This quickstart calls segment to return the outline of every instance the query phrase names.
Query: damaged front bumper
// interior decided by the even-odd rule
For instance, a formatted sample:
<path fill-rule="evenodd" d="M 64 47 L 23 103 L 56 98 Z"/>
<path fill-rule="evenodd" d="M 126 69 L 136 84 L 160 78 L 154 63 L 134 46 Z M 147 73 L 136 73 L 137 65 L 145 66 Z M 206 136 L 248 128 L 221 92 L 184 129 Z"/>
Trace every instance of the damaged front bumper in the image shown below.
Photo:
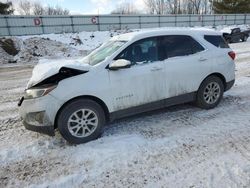
<path fill-rule="evenodd" d="M 56 98 L 48 94 L 48 95 L 42 97 L 31 99 L 21 99 L 18 105 L 19 105 L 19 112 L 22 119 L 24 125 L 26 129 L 37 132 L 53 136 L 55 135 L 55 130 L 54 125 L 56 114 L 60 107 L 61 106 L 59 102 Z"/>
<path fill-rule="evenodd" d="M 40 111 L 38 112 L 34 112 L 26 113 L 23 118 L 23 123 L 26 129 L 37 132 L 46 134 L 51 136 L 55 136 L 54 127 L 52 123 L 47 115 L 45 111 Z"/>

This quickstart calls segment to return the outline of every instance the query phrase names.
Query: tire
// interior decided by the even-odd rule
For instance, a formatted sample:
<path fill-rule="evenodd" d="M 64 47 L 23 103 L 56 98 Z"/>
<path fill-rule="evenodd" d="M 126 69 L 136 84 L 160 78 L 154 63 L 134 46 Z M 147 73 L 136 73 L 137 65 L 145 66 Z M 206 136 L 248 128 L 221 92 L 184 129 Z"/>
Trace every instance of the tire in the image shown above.
<path fill-rule="evenodd" d="M 227 44 L 233 43 L 231 41 L 231 39 L 227 38 L 229 39 L 226 39 Z"/>
<path fill-rule="evenodd" d="M 246 42 L 248 38 L 247 34 L 246 36 L 245 34 L 242 38 L 242 42 Z"/>
<path fill-rule="evenodd" d="M 98 138 L 101 134 L 103 126 L 105 123 L 105 116 L 104 112 L 102 108 L 99 104 L 92 100 L 86 99 L 76 99 L 69 103 L 65 106 L 63 108 L 59 113 L 57 120 L 58 129 L 63 138 L 67 140 L 70 143 L 74 144 L 78 144 L 85 143 Z"/>
<path fill-rule="evenodd" d="M 199 107 L 205 109 L 211 109 L 217 106 L 220 102 L 223 96 L 224 90 L 224 86 L 222 81 L 219 77 L 215 76 L 210 76 L 203 81 L 200 86 L 197 93 L 196 104 Z"/>

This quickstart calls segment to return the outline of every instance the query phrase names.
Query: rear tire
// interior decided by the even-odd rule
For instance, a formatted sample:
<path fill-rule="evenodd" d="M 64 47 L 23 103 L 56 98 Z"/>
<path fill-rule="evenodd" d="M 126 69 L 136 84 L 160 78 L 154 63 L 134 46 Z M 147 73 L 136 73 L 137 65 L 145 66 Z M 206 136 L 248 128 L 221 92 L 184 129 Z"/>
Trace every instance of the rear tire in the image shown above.
<path fill-rule="evenodd" d="M 226 39 L 227 44 L 233 43 L 231 41 L 231 39 L 227 38 L 229 39 Z"/>
<path fill-rule="evenodd" d="M 248 38 L 248 36 L 244 35 L 242 38 L 242 42 L 246 42 Z"/>
<path fill-rule="evenodd" d="M 196 104 L 199 107 L 205 109 L 211 109 L 217 106 L 220 102 L 223 96 L 224 90 L 224 86 L 222 81 L 219 77 L 215 76 L 211 76 L 207 78 L 206 78 L 201 84 L 197 93 Z"/>
<path fill-rule="evenodd" d="M 58 129 L 60 133 L 63 137 L 65 139 L 70 143 L 74 144 L 78 144 L 85 143 L 98 138 L 101 134 L 103 126 L 105 123 L 105 116 L 104 112 L 102 108 L 99 104 L 92 100 L 86 99 L 76 99 L 69 103 L 65 106 L 63 108 L 59 113 L 57 120 Z"/>

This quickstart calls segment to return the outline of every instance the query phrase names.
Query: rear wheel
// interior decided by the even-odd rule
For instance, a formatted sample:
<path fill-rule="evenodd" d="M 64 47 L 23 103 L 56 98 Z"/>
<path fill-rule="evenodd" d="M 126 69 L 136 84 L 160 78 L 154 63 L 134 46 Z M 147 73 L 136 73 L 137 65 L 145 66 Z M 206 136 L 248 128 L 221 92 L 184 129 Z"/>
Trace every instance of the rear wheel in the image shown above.
<path fill-rule="evenodd" d="M 242 37 L 242 41 L 244 42 L 247 41 L 248 37 L 249 36 L 245 35 Z"/>
<path fill-rule="evenodd" d="M 104 112 L 102 108 L 99 104 L 94 101 L 87 99 L 78 99 L 71 102 L 65 106 L 63 108 L 59 114 L 57 120 L 58 129 L 61 135 L 69 142 L 74 144 L 78 144 L 87 142 L 95 139 L 99 137 L 101 133 L 103 125 L 105 124 L 105 116 Z"/>
<path fill-rule="evenodd" d="M 230 38 L 227 38 L 226 40 L 227 44 L 228 44 L 232 43 Z"/>
<path fill-rule="evenodd" d="M 204 80 L 200 86 L 199 91 L 198 89 L 196 103 L 198 107 L 206 109 L 210 109 L 215 107 L 218 105 L 222 98 L 224 90 L 224 86 L 222 81 L 219 77 L 215 76 L 210 76 Z"/>

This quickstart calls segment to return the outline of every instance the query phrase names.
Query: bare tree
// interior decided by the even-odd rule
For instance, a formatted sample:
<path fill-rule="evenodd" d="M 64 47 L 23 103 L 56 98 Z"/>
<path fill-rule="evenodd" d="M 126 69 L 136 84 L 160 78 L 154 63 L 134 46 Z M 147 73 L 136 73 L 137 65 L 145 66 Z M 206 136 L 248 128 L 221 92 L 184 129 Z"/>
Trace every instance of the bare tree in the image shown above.
<path fill-rule="evenodd" d="M 133 3 L 127 2 L 125 2 L 116 7 L 117 8 L 110 13 L 112 14 L 136 14 L 140 12 L 135 8 L 135 7 Z"/>
<path fill-rule="evenodd" d="M 157 14 L 161 15 L 166 14 L 178 14 L 176 13 L 181 12 L 181 7 L 180 0 L 144 0 L 144 1 L 149 13 L 152 14 Z"/>
<path fill-rule="evenodd" d="M 156 13 L 160 15 L 164 14 L 165 7 L 166 3 L 165 5 L 165 0 L 157 0 L 155 1 L 156 5 L 155 8 L 156 6 Z"/>
<path fill-rule="evenodd" d="M 202 1 L 201 10 L 202 15 L 203 14 L 207 14 L 208 12 L 208 0 L 204 0 Z"/>
<path fill-rule="evenodd" d="M 207 0 L 207 14 L 211 14 L 214 13 L 213 8 L 213 4 L 214 0 Z"/>
<path fill-rule="evenodd" d="M 40 2 L 35 2 L 33 5 L 33 14 L 36 15 L 41 15 L 45 14 L 45 10 L 43 6 L 42 6 Z"/>
<path fill-rule="evenodd" d="M 26 0 L 21 0 L 18 5 L 19 7 L 19 9 L 18 10 L 21 15 L 69 15 L 69 10 L 65 9 L 64 9 L 59 6 L 54 7 L 49 5 L 45 7 L 38 1 L 32 2 L 34 1 Z"/>
<path fill-rule="evenodd" d="M 193 5 L 194 14 L 200 14 L 201 2 L 203 0 L 191 0 L 191 1 Z"/>
<path fill-rule="evenodd" d="M 156 8 L 155 0 L 144 0 L 144 3 L 147 9 L 147 12 L 150 14 L 155 14 Z"/>
<path fill-rule="evenodd" d="M 66 9 L 64 9 L 58 6 L 54 7 L 48 5 L 45 9 L 44 14 L 49 15 L 69 15 L 69 11 Z"/>
<path fill-rule="evenodd" d="M 189 14 L 194 14 L 194 6 L 191 0 L 188 0 L 187 2 L 186 13 Z"/>
<path fill-rule="evenodd" d="M 212 5 L 213 0 L 144 0 L 145 5 L 148 11 L 148 13 L 153 14 L 161 14 L 159 15 L 166 14 L 207 14 L 212 12 L 212 8 L 211 3 Z"/>
<path fill-rule="evenodd" d="M 181 8 L 180 5 L 181 7 L 180 2 L 181 4 L 180 0 L 179 1 L 177 0 L 167 0 L 166 3 L 167 10 L 166 13 L 169 14 L 167 13 L 174 14 L 179 14 L 177 13 L 181 12 Z"/>
<path fill-rule="evenodd" d="M 19 9 L 18 7 L 18 12 L 22 15 L 31 15 L 32 11 L 32 3 L 30 1 L 26 0 L 21 0 L 18 5 Z"/>
<path fill-rule="evenodd" d="M 147 8 L 149 13 L 152 14 L 158 14 L 160 15 L 166 13 L 166 0 L 144 0 L 144 2 Z"/>

